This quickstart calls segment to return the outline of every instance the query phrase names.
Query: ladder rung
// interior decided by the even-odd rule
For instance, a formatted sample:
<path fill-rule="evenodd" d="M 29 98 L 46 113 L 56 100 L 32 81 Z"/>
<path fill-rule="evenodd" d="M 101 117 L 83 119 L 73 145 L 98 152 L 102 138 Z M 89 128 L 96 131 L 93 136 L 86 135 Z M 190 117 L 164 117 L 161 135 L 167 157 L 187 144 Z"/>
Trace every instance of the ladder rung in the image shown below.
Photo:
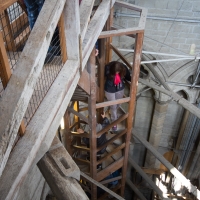
<path fill-rule="evenodd" d="M 126 98 L 119 99 L 111 101 L 108 101 L 96 104 L 96 109 L 99 108 L 105 107 L 113 105 L 125 103 L 130 101 L 130 97 L 126 97 Z"/>
<path fill-rule="evenodd" d="M 72 147 L 79 150 L 82 150 L 90 152 L 90 149 L 84 146 L 80 146 L 74 145 Z"/>
<path fill-rule="evenodd" d="M 125 147 L 125 143 L 123 143 L 123 144 L 117 147 L 116 149 L 109 153 L 101 159 L 98 161 L 97 160 L 97 165 L 101 163 L 109 157 L 110 157 L 117 152 Z"/>
<path fill-rule="evenodd" d="M 97 173 L 97 181 L 100 181 L 106 177 L 111 173 L 109 172 L 113 172 L 119 169 L 123 166 L 124 162 L 124 157 L 121 157 L 120 159 L 114 162 L 110 165 L 108 166 L 104 169 Z"/>
<path fill-rule="evenodd" d="M 87 133 L 80 133 L 71 131 L 71 133 L 70 131 L 71 135 L 78 137 L 84 137 L 89 138 L 89 134 Z"/>
<path fill-rule="evenodd" d="M 98 152 L 99 151 L 105 147 L 107 146 L 118 138 L 125 134 L 127 131 L 127 129 L 125 129 L 121 131 L 122 132 L 115 135 L 115 136 L 110 139 L 104 144 L 102 146 L 98 147 L 96 151 Z"/>

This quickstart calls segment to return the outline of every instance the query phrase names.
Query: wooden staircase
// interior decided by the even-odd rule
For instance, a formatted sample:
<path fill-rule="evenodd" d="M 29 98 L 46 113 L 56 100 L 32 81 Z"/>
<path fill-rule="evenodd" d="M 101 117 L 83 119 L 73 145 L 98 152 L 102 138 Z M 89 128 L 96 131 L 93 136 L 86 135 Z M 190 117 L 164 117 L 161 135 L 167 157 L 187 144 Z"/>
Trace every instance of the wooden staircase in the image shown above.
<path fill-rule="evenodd" d="M 113 101 L 109 101 L 98 103 L 99 99 L 97 93 L 100 90 L 97 85 L 98 81 L 95 74 L 95 65 L 96 63 L 93 51 L 87 64 L 87 71 L 83 72 L 78 85 L 73 95 L 71 105 L 68 107 L 66 116 L 68 117 L 65 121 L 72 122 L 72 113 L 74 119 L 72 123 L 68 124 L 67 137 L 66 143 L 67 149 L 81 170 L 97 181 L 106 184 L 112 182 L 113 178 L 106 180 L 104 179 L 117 170 L 121 170 L 121 174 L 114 179 L 119 181 L 117 185 L 112 189 L 123 196 L 124 191 L 126 174 L 128 159 L 128 154 L 132 128 L 136 94 L 137 87 L 136 86 L 139 74 L 139 69 L 140 63 L 136 56 L 134 59 L 134 69 L 132 72 L 132 81 L 130 85 L 130 93 L 129 97 L 124 98 Z M 120 112 L 121 116 L 115 121 L 111 123 L 100 131 L 96 133 L 96 123 L 100 121 L 100 112 L 106 107 L 117 104 L 124 104 L 128 104 L 128 112 L 126 113 Z M 137 34 L 136 47 L 138 44 L 138 48 L 134 49 L 136 54 L 140 54 L 141 52 L 143 33 L 141 34 Z M 97 148 L 97 138 L 107 132 L 107 142 L 101 146 Z M 97 187 L 96 185 L 92 184 L 86 189 L 89 189 L 92 199 L 97 199 Z M 79 134 L 76 130 L 86 124 L 88 124 L 90 128 L 89 133 L 85 133 Z M 83 136 L 89 138 L 90 144 L 90 148 L 87 147 L 82 141 Z M 106 152 L 97 159 L 97 152 L 106 147 Z M 118 125 L 119 128 L 117 132 L 110 131 L 114 125 Z M 99 199 L 105 198 L 109 194 L 107 193 L 98 198 Z M 105 79 L 102 77 L 98 77 L 102 81 Z M 89 154 L 90 160 L 86 159 Z M 105 66 L 100 66 L 101 70 Z M 101 168 L 97 167 L 101 164 Z"/>

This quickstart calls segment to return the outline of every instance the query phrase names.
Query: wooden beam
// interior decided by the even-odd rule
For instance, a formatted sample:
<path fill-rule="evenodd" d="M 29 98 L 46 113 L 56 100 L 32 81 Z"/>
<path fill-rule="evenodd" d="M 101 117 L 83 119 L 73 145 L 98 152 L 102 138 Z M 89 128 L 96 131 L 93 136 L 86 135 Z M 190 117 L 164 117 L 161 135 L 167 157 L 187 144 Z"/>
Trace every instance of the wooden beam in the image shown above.
<path fill-rule="evenodd" d="M 163 199 L 167 199 L 170 200 L 166 197 L 168 196 L 161 191 L 161 190 L 149 177 L 140 167 L 133 159 L 129 157 L 129 162 L 134 169 L 136 169 L 136 170 L 144 179 L 157 194 Z"/>
<path fill-rule="evenodd" d="M 53 34 L 64 6 L 65 0 L 59 0 L 55 2 L 54 0 L 50 0 L 47 2 L 45 2 L 34 27 L 31 33 L 28 41 L 17 63 L 17 66 L 12 75 L 2 98 L 0 104 L 0 175 L 1 175 L 6 163 L 15 140 L 20 124 L 25 113 L 30 99 L 32 95 L 36 81 L 42 69 L 47 51 Z"/>
<path fill-rule="evenodd" d="M 126 8 L 140 12 L 141 12 L 143 8 L 130 3 L 128 3 L 121 1 L 117 0 L 115 4 L 115 5 Z"/>
<path fill-rule="evenodd" d="M 96 152 L 97 144 L 96 125 L 97 121 L 96 120 L 96 107 L 95 109 L 96 101 L 96 87 L 95 68 L 96 61 L 95 56 L 95 49 L 93 48 L 89 59 L 87 65 L 87 69 L 89 74 L 90 74 L 89 78 L 90 82 L 90 95 L 88 99 L 88 109 L 89 123 L 88 123 L 90 128 L 89 132 L 90 136 L 89 140 L 90 144 L 90 176 L 94 179 L 96 180 L 97 178 L 97 159 Z M 95 184 L 92 184 L 91 187 L 91 199 L 97 200 L 97 188 Z"/>
<path fill-rule="evenodd" d="M 124 98 L 111 101 L 108 101 L 96 104 L 96 109 L 108 106 L 113 105 L 125 103 L 130 101 L 130 97 L 126 97 L 128 98 Z"/>
<path fill-rule="evenodd" d="M 64 15 L 65 31 L 65 35 L 67 43 L 66 42 L 67 49 L 67 53 L 68 59 L 79 60 L 79 44 L 80 26 L 79 8 L 79 4 L 78 0 L 72 0 L 74 1 L 67 0 L 64 9 Z"/>
<path fill-rule="evenodd" d="M 8 83 L 11 76 L 11 72 L 10 65 L 8 61 L 8 58 L 4 44 L 3 37 L 2 38 L 2 34 L 0 31 L 0 62 L 1 60 L 0 65 L 0 70 L 1 74 L 0 72 L 1 79 L 3 86 L 4 90 L 6 88 L 7 84 Z"/>
<path fill-rule="evenodd" d="M 137 28 L 132 28 L 120 29 L 116 30 L 106 31 L 101 32 L 100 37 L 99 35 L 99 39 L 104 38 L 112 37 L 116 36 L 129 35 L 129 34 L 142 33 L 144 32 L 144 28 L 136 27 Z"/>
<path fill-rule="evenodd" d="M 123 198 L 112 191 L 111 190 L 104 186 L 100 183 L 93 179 L 87 175 L 85 173 L 81 172 L 81 176 L 83 177 L 91 183 L 93 183 L 108 193 L 117 199 L 122 200 L 124 200 L 124 198 Z"/>
<path fill-rule="evenodd" d="M 127 119 L 127 134 L 125 139 L 126 143 L 126 147 L 124 152 L 124 162 L 122 172 L 122 179 L 121 186 L 122 184 L 121 191 L 121 196 L 125 195 L 124 194 L 125 186 L 125 182 L 127 170 L 127 165 L 129 154 L 129 147 L 131 136 L 132 127 L 133 127 L 135 109 L 136 105 L 136 101 L 137 89 L 138 82 L 140 70 L 140 64 L 141 60 L 142 48 L 144 33 L 142 32 L 136 34 L 135 46 L 135 50 L 133 60 L 133 65 L 134 67 L 132 71 L 132 77 L 129 94 L 130 94 L 130 99 L 129 106 L 128 111 L 129 109 L 129 115 Z"/>
<path fill-rule="evenodd" d="M 104 169 L 97 173 L 97 181 L 101 181 L 102 180 L 109 175 L 119 169 L 123 166 L 124 157 L 121 157 L 121 158 L 110 165 L 108 166 Z"/>
<path fill-rule="evenodd" d="M 82 41 L 84 38 L 87 30 L 88 24 L 89 23 L 92 10 L 94 4 L 94 0 L 85 0 L 81 2 L 80 9 L 80 30 Z"/>
<path fill-rule="evenodd" d="M 87 123 L 88 123 L 88 118 L 83 115 L 84 114 L 79 113 L 72 108 L 68 107 L 67 110 L 77 116 L 81 118 L 81 119 Z"/>
<path fill-rule="evenodd" d="M 110 8 L 112 8 L 115 2 L 115 0 L 108 1 L 106 0 L 102 0 L 90 22 L 87 29 L 84 40 L 83 41 L 83 61 L 82 65 L 85 66 L 88 59 L 90 55 L 90 53 L 89 49 L 94 47 L 99 35 L 101 32 L 109 15 L 110 11 Z"/>
<path fill-rule="evenodd" d="M 0 12 L 2 12 L 3 11 L 16 2 L 18 1 L 16 0 L 0 0 Z"/>
<path fill-rule="evenodd" d="M 67 48 L 66 44 L 65 31 L 64 15 L 64 13 L 62 13 L 60 17 L 60 19 L 58 23 L 59 31 L 59 35 L 60 43 L 61 53 L 62 61 L 64 64 L 67 60 L 67 51 L 66 47 Z"/>
<path fill-rule="evenodd" d="M 88 94 L 90 94 L 90 88 L 89 75 L 86 69 L 85 68 L 82 72 L 81 76 L 79 80 L 79 84 L 78 82 L 79 87 L 80 87 Z"/>
<path fill-rule="evenodd" d="M 197 187 L 192 185 L 189 179 L 188 179 L 180 172 L 168 161 L 154 148 L 151 144 L 142 137 L 135 133 L 132 135 L 139 140 L 155 157 L 164 165 L 168 168 L 168 169 L 174 176 L 175 177 L 180 181 L 182 185 L 186 187 L 190 193 L 191 193 L 198 199 L 200 199 L 200 192 L 197 188 Z"/>

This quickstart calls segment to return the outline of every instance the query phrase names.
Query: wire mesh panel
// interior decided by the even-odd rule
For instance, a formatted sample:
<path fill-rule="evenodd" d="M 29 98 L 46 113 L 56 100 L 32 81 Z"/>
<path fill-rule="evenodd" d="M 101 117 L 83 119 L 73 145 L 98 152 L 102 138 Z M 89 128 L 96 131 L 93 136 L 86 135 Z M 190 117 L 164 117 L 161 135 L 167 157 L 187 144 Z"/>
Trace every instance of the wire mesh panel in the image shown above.
<path fill-rule="evenodd" d="M 22 1 L 18 1 L 11 6 L 5 10 L 0 14 L 0 29 L 2 34 L 3 40 L 4 45 L 6 50 L 11 71 L 12 73 L 16 66 L 17 62 L 24 47 L 41 9 L 45 0 L 37 0 L 33 3 L 28 0 L 24 0 L 24 4 Z M 27 126 L 49 89 L 60 71 L 67 58 L 66 53 L 66 48 L 64 34 L 64 28 L 63 17 L 57 26 L 46 55 L 45 62 L 43 68 L 35 86 L 33 94 L 30 101 L 26 112 L 24 118 L 25 125 Z M 0 96 L 3 92 L 3 87 L 2 83 L 3 75 L 0 67 Z M 31 2 L 31 4 L 28 3 Z"/>

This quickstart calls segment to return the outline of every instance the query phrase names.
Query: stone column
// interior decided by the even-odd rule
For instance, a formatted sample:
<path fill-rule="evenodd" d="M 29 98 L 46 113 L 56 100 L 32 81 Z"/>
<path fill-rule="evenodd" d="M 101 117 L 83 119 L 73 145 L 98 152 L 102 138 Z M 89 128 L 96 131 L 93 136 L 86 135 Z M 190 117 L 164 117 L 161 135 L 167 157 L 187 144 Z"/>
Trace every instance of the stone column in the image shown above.
<path fill-rule="evenodd" d="M 160 143 L 160 141 L 162 134 L 163 127 L 165 119 L 168 106 L 168 102 L 164 103 L 160 103 L 157 101 L 156 100 L 152 122 L 150 134 L 149 138 L 149 142 L 157 149 Z M 148 151 L 147 150 L 145 165 L 146 167 L 150 167 L 154 168 L 159 166 L 155 166 L 156 160 L 155 156 L 151 153 Z"/>

